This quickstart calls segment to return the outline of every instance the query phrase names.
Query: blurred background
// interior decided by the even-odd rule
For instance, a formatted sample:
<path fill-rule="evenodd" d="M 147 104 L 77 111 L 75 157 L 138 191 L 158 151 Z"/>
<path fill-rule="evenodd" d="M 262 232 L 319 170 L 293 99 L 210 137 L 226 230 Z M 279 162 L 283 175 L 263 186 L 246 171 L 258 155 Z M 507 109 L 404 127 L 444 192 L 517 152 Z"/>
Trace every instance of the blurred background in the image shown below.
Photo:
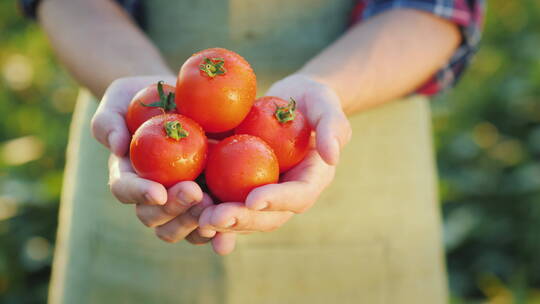
<path fill-rule="evenodd" d="M 440 178 L 440 191 L 445 227 L 445 241 L 452 303 L 540 303 L 540 222 L 540 0 L 490 0 L 483 43 L 474 63 L 456 89 L 437 98 L 432 102 L 434 128 Z M 23 19 L 17 12 L 13 1 L 0 1 L 0 303 L 45 303 L 53 253 L 68 130 L 78 87 L 57 63 L 42 32 L 36 24 Z"/>

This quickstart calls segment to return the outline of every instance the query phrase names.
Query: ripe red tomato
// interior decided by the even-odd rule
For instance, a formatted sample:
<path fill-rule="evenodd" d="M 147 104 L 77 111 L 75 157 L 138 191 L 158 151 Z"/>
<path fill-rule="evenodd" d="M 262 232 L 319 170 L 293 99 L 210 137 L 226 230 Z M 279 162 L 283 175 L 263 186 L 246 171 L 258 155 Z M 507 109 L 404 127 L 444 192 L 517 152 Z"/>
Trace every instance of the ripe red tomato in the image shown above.
<path fill-rule="evenodd" d="M 219 140 L 212 139 L 208 138 L 208 153 L 207 153 L 208 155 L 213 152 L 213 150 L 217 145 L 219 142 Z"/>
<path fill-rule="evenodd" d="M 279 162 L 280 172 L 284 172 L 293 167 L 303 160 L 308 152 L 311 132 L 311 127 L 302 113 L 296 109 L 296 105 L 293 99 L 288 103 L 284 100 L 277 97 L 267 96 L 256 100 L 254 105 L 246 118 L 235 130 L 235 134 L 248 134 L 260 137 L 273 149 Z"/>
<path fill-rule="evenodd" d="M 202 171 L 205 163 L 207 151 L 207 139 L 201 127 L 194 121 L 180 114 L 165 114 L 151 118 L 140 126 L 133 136 L 130 148 L 130 156 L 133 167 L 139 176 L 161 183 L 167 188 L 181 181 L 194 180 Z"/>
<path fill-rule="evenodd" d="M 264 185 L 277 182 L 279 178 L 279 167 L 276 156 L 270 147 L 261 139 L 257 137 L 249 135 L 234 135 L 223 140 L 217 144 L 209 155 L 205 172 L 206 180 L 208 187 L 215 196 L 222 201 L 231 202 L 244 202 L 248 194 L 253 188 Z"/>
<path fill-rule="evenodd" d="M 238 54 L 222 48 L 212 48 L 195 53 L 182 65 L 177 79 L 175 99 L 179 113 L 186 115 L 200 124 L 206 132 L 217 133 L 233 129 L 244 119 L 253 104 L 256 94 L 256 77 L 248 62 Z"/>
<path fill-rule="evenodd" d="M 161 81 L 156 84 L 151 85 L 143 89 L 136 94 L 131 101 L 126 114 L 126 121 L 128 129 L 132 135 L 135 132 L 139 126 L 152 117 L 166 113 L 176 112 L 176 105 L 174 101 L 174 95 L 175 87 L 165 84 Z"/>

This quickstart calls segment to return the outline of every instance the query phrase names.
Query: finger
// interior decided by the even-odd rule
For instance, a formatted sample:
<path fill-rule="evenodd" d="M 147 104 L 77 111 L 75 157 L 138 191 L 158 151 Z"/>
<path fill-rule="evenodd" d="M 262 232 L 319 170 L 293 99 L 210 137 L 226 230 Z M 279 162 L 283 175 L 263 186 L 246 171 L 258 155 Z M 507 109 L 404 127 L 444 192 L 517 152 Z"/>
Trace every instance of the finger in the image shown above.
<path fill-rule="evenodd" d="M 155 225 L 156 229 L 156 235 L 162 239 L 169 242 L 176 242 L 184 238 L 198 227 L 198 220 L 200 215 L 204 209 L 210 206 L 213 206 L 213 202 L 207 194 L 205 194 L 201 202 L 191 207 L 188 211 L 176 216 L 172 216 L 168 213 L 160 206 L 149 206 L 152 207 L 157 207 L 162 208 L 162 211 L 165 216 L 157 214 L 154 219 L 162 221 L 157 225 Z M 165 223 L 161 220 L 168 217 Z"/>
<path fill-rule="evenodd" d="M 129 145 L 130 135 L 126 125 L 124 117 L 131 99 L 136 91 L 135 88 L 127 86 L 124 80 L 117 80 L 110 85 L 103 97 L 96 112 L 93 117 L 91 123 L 91 128 L 93 136 L 101 143 L 108 148 L 116 155 L 121 156 L 126 155 Z"/>
<path fill-rule="evenodd" d="M 155 205 L 162 205 L 166 203 L 167 199 L 167 192 L 163 185 L 152 181 L 141 178 L 135 173 L 128 158 L 124 157 L 120 158 L 113 154 L 110 155 L 109 162 L 109 183 L 111 191 L 116 198 L 121 202 L 126 203 L 133 203 Z"/>
<path fill-rule="evenodd" d="M 191 181 L 184 181 L 177 184 L 168 189 L 168 200 L 164 206 L 164 211 L 172 215 L 178 215 L 184 212 L 192 206 L 201 202 L 203 198 L 203 193 L 201 189 L 195 182 Z M 211 199 L 208 195 L 206 199 Z"/>
<path fill-rule="evenodd" d="M 199 218 L 205 209 L 215 205 L 212 199 L 207 193 L 203 193 L 203 197 L 200 203 L 197 204 L 193 206 L 189 209 L 189 213 L 197 219 L 199 219 Z"/>
<path fill-rule="evenodd" d="M 204 209 L 199 218 L 199 227 L 197 230 L 199 234 L 200 235 L 207 238 L 211 238 L 215 236 L 216 235 L 216 231 L 206 225 L 206 227 L 202 227 L 200 223 L 210 223 L 211 216 L 213 211 L 216 207 L 217 206 L 211 206 L 209 207 Z"/>
<path fill-rule="evenodd" d="M 217 232 L 216 230 L 208 228 L 202 228 L 200 227 L 196 229 L 199 234 L 200 235 L 207 238 L 211 238 L 215 237 L 215 236 Z"/>
<path fill-rule="evenodd" d="M 254 231 L 269 232 L 281 227 L 284 223 L 290 219 L 293 214 L 292 212 L 279 212 L 267 211 L 263 212 L 251 210 L 245 207 L 244 203 L 223 203 L 211 209 L 210 210 L 211 215 L 204 218 L 201 216 L 199 223 L 201 229 L 212 229 L 219 232 Z"/>
<path fill-rule="evenodd" d="M 112 112 L 108 109 L 103 107 L 100 106 L 92 120 L 91 127 L 93 136 L 113 153 L 119 156 L 124 156 L 127 152 L 130 141 L 130 135 L 125 123 L 125 121 L 122 114 L 116 112 Z"/>
<path fill-rule="evenodd" d="M 212 245 L 215 252 L 220 255 L 225 255 L 229 254 L 234 250 L 236 242 L 236 233 L 221 233 L 221 232 L 216 234 L 216 235 L 212 240 Z"/>
<path fill-rule="evenodd" d="M 337 165 L 341 149 L 349 142 L 351 135 L 351 129 L 348 121 L 345 115 L 340 111 L 336 111 L 333 113 L 329 113 L 322 116 L 318 121 L 316 127 L 316 143 L 317 149 L 323 160 L 330 165 Z"/>
<path fill-rule="evenodd" d="M 212 229 L 204 229 L 200 227 L 195 230 L 200 234 L 198 235 L 207 235 L 206 237 L 211 239 L 211 238 L 215 237 L 218 232 L 216 230 Z M 237 234 L 251 234 L 257 231 L 236 230 L 229 230 Z M 225 231 L 227 230 L 222 230 Z"/>
<path fill-rule="evenodd" d="M 165 224 L 173 219 L 176 216 L 171 215 L 164 211 L 163 207 L 154 205 L 136 204 L 136 214 L 140 221 L 146 226 L 152 228 L 161 225 Z"/>
<path fill-rule="evenodd" d="M 302 102 L 299 107 L 306 115 L 308 120 L 316 132 L 317 149 L 323 160 L 330 165 L 336 165 L 339 160 L 339 156 L 341 149 L 349 142 L 351 135 L 351 130 L 349 122 L 341 107 L 340 97 L 334 91 L 324 86 L 316 86 L 310 94 L 302 96 Z"/>
<path fill-rule="evenodd" d="M 186 235 L 186 240 L 191 243 L 195 245 L 202 245 L 208 243 L 213 238 L 206 238 L 199 235 L 198 230 L 193 230 L 187 237 Z"/>
<path fill-rule="evenodd" d="M 177 242 L 183 239 L 198 227 L 198 220 L 188 213 L 185 213 L 181 215 L 176 217 L 170 221 L 165 224 L 159 226 L 155 228 L 155 232 L 158 237 L 164 241 L 172 243 Z"/>
<path fill-rule="evenodd" d="M 313 205 L 320 194 L 331 182 L 335 173 L 335 167 L 329 165 L 322 161 L 319 154 L 312 149 L 302 162 L 282 176 L 282 183 L 277 184 L 273 184 L 257 187 L 248 194 L 245 204 L 247 208 L 253 210 L 276 211 L 290 211 L 296 213 L 302 213 L 306 211 Z"/>
<path fill-rule="evenodd" d="M 303 182 L 293 181 L 295 182 L 287 182 L 279 184 L 272 184 L 259 187 L 251 191 L 247 197 L 245 205 L 249 209 L 257 211 L 289 211 L 300 214 L 306 211 L 314 204 L 314 198 L 318 196 L 319 191 L 311 185 Z"/>
<path fill-rule="evenodd" d="M 298 107 L 306 116 L 311 125 L 316 132 L 317 149 L 324 161 L 330 165 L 336 165 L 339 160 L 340 151 L 349 141 L 352 133 L 349 122 L 342 109 L 340 98 L 335 91 L 325 85 L 308 78 L 309 88 L 309 92 L 303 91 L 296 96 L 299 101 Z"/>
<path fill-rule="evenodd" d="M 147 86 L 162 80 L 168 83 L 174 83 L 176 77 L 170 76 L 148 76 L 146 77 L 141 77 L 123 78 L 115 80 L 107 89 L 91 122 L 91 128 L 93 136 L 113 153 L 119 156 L 125 155 L 128 150 L 131 137 L 126 125 L 124 118 L 129 104 L 136 93 Z"/>

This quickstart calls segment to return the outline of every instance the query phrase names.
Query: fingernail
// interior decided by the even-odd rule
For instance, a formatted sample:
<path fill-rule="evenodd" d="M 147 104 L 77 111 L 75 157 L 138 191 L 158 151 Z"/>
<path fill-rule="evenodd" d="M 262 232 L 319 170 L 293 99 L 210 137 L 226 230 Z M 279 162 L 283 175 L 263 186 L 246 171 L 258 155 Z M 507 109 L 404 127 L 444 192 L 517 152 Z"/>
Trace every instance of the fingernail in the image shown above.
<path fill-rule="evenodd" d="M 235 218 L 231 218 L 229 221 L 228 220 L 224 226 L 224 228 L 229 228 L 233 226 L 236 222 L 236 219 Z"/>
<path fill-rule="evenodd" d="M 186 207 L 192 205 L 194 201 L 190 199 L 182 192 L 181 192 L 179 193 L 178 193 L 177 197 L 179 204 Z"/>
<path fill-rule="evenodd" d="M 264 201 L 260 201 L 262 202 L 257 203 L 251 207 L 251 209 L 259 211 L 264 209 L 268 207 L 268 202 Z"/>

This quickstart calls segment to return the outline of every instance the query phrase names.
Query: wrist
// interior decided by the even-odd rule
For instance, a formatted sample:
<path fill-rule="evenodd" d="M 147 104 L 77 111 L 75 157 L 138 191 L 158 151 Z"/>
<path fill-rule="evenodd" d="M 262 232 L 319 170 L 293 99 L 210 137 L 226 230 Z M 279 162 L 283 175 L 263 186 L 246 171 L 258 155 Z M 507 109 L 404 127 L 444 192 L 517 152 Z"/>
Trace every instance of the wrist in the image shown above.
<path fill-rule="evenodd" d="M 308 90 L 313 91 L 319 92 L 319 94 L 323 94 L 327 96 L 331 96 L 334 98 L 324 99 L 324 100 L 328 101 L 330 100 L 335 101 L 335 106 L 345 111 L 341 97 L 338 93 L 336 89 L 324 78 L 314 74 L 313 74 L 300 71 L 288 77 L 293 77 L 300 82 L 303 87 Z"/>
<path fill-rule="evenodd" d="M 301 81 L 306 83 L 306 85 L 315 87 L 321 89 L 330 90 L 334 92 L 335 94 L 335 92 L 334 88 L 330 85 L 330 83 L 323 78 L 315 74 L 309 73 L 301 70 L 288 77 L 294 77 L 300 80 Z"/>

